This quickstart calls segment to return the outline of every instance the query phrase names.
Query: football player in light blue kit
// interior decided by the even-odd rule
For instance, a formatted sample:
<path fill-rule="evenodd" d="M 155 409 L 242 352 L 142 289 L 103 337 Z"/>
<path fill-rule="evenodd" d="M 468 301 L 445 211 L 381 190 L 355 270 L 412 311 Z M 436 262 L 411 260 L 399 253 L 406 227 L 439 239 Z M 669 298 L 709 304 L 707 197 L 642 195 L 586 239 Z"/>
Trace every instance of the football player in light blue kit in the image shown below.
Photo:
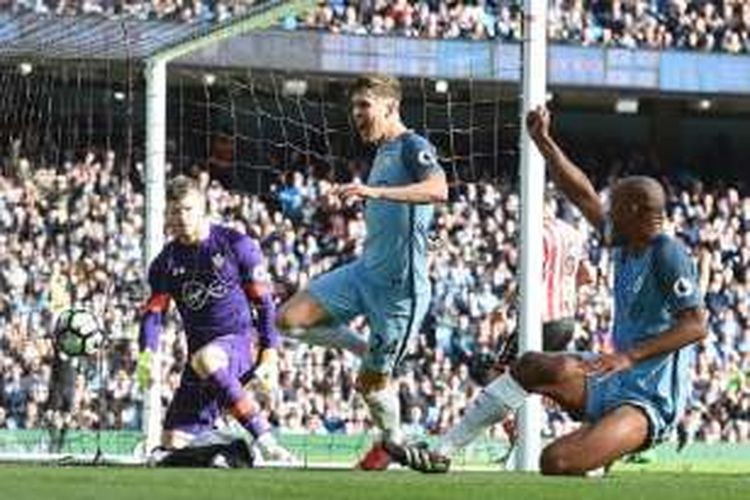
<path fill-rule="evenodd" d="M 401 441 L 398 394 L 390 382 L 390 376 L 417 334 L 428 308 L 431 292 L 427 269 L 428 235 L 433 217 L 433 203 L 446 201 L 448 193 L 446 177 L 437 160 L 434 147 L 424 138 L 407 129 L 400 117 L 401 88 L 397 79 L 375 75 L 359 78 L 350 90 L 353 120 L 363 141 L 377 145 L 378 149 L 366 184 L 350 184 L 338 186 L 333 191 L 345 200 L 365 199 L 366 236 L 362 255 L 354 262 L 336 269 L 315 279 L 306 290 L 297 293 L 280 310 L 277 323 L 283 333 L 312 344 L 344 348 L 362 357 L 357 386 L 369 407 L 373 421 L 383 432 L 383 441 Z M 388 467 L 390 459 L 379 441 L 359 463 L 361 469 L 378 470 Z M 350 330 L 347 325 L 353 317 L 365 315 L 370 329 L 369 340 Z"/>
<path fill-rule="evenodd" d="M 550 397 L 583 423 L 581 428 L 552 442 L 543 450 L 539 467 L 544 474 L 582 474 L 609 464 L 619 457 L 648 447 L 667 436 L 683 414 L 690 386 L 689 364 L 691 344 L 706 337 L 705 320 L 694 263 L 681 243 L 663 232 L 665 194 L 659 183 L 650 177 L 626 177 L 613 188 L 611 208 L 607 214 L 592 185 L 580 169 L 573 164 L 550 136 L 550 118 L 546 109 L 538 108 L 527 115 L 527 130 L 547 162 L 552 179 L 595 227 L 601 228 L 605 241 L 613 246 L 615 315 L 613 332 L 615 353 L 596 355 L 526 353 L 505 373 L 488 385 L 468 407 L 461 421 L 444 435 L 434 451 L 415 446 L 391 446 L 388 451 L 401 463 L 426 472 L 440 472 L 448 470 L 450 453 L 467 444 L 485 428 L 519 407 L 528 393 L 538 393 Z"/>

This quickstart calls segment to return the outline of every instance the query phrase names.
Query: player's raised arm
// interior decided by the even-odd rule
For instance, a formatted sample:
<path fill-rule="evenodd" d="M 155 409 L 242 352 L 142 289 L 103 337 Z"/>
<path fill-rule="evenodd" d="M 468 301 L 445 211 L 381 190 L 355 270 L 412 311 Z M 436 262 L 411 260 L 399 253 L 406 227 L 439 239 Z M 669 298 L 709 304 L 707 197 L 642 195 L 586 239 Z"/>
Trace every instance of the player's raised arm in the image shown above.
<path fill-rule="evenodd" d="M 550 134 L 550 114 L 544 107 L 538 107 L 527 114 L 526 121 L 527 131 L 546 161 L 551 178 L 561 191 L 576 205 L 591 224 L 598 228 L 602 228 L 605 217 L 604 207 L 596 191 L 588 178 L 565 154 Z"/>

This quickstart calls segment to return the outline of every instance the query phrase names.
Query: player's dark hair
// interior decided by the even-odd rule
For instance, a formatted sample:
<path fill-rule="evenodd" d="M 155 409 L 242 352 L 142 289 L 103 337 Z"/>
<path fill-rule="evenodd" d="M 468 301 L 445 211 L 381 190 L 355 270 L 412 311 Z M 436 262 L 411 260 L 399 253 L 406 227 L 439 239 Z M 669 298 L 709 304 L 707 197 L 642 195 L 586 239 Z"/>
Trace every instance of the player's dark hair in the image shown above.
<path fill-rule="evenodd" d="M 629 190 L 641 208 L 653 213 L 661 213 L 665 210 L 666 204 L 666 196 L 664 188 L 658 180 L 652 177 L 646 176 L 637 175 L 625 177 L 618 182 L 618 186 L 622 189 Z"/>

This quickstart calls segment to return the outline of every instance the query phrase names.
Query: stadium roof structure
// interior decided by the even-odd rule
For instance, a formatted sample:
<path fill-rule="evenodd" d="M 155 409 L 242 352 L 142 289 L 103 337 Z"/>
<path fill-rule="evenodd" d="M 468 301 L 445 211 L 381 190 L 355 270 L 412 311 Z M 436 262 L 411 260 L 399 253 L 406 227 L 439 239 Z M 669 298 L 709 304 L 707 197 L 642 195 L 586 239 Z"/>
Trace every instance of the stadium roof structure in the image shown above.
<path fill-rule="evenodd" d="M 129 18 L 108 18 L 100 16 L 56 16 L 27 13 L 17 15 L 0 13 L 0 55 L 15 57 L 41 57 L 53 59 L 97 59 L 120 60 L 146 58 L 164 48 L 189 38 L 205 30 L 205 26 L 165 21 L 142 21 Z"/>
<path fill-rule="evenodd" d="M 265 0 L 254 6 L 244 15 L 222 22 L 182 22 L 158 20 L 142 20 L 128 16 L 116 16 L 108 17 L 100 15 L 62 16 L 49 14 L 0 12 L 0 58 L 26 58 L 54 60 L 107 60 L 111 61 L 144 60 L 181 48 L 177 55 L 184 52 L 194 42 L 201 40 L 203 44 L 212 37 L 222 38 L 234 32 L 240 33 L 256 28 L 262 28 L 275 22 L 282 13 L 297 8 L 301 2 L 288 2 L 284 0 Z"/>

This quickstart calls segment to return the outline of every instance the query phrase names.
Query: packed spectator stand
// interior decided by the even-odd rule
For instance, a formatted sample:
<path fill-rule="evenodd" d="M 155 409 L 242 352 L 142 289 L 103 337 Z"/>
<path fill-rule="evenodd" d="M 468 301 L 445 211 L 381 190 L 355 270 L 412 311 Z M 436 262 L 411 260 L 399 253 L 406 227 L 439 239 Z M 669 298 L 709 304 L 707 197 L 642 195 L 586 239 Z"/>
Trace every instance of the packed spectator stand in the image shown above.
<path fill-rule="evenodd" d="M 54 168 L 39 168 L 22 159 L 4 164 L 0 184 L 0 404 L 0 428 L 35 428 L 58 424 L 73 428 L 140 428 L 142 394 L 134 382 L 139 310 L 145 293 L 143 259 L 144 200 L 136 169 L 130 177 L 120 175 L 113 152 L 93 153 Z M 439 433 L 451 425 L 478 388 L 470 379 L 467 363 L 476 353 L 496 350 L 517 326 L 515 301 L 519 199 L 510 186 L 483 183 L 459 185 L 451 202 L 439 208 L 430 270 L 434 285 L 433 303 L 417 344 L 399 381 L 404 423 L 411 433 Z M 750 370 L 750 197 L 733 187 L 705 187 L 699 180 L 665 180 L 671 186 L 668 229 L 686 240 L 698 262 L 710 317 L 710 337 L 695 350 L 693 395 L 684 428 L 691 438 L 708 441 L 750 441 L 750 390 L 745 382 Z M 301 165 L 290 165 L 269 193 L 255 197 L 230 191 L 204 173 L 198 174 L 207 191 L 212 217 L 257 237 L 262 243 L 280 300 L 320 273 L 351 258 L 360 250 L 364 231 L 361 207 L 342 203 L 330 194 L 332 175 L 316 175 Z M 369 427 L 367 410 L 354 391 L 356 359 L 341 352 L 290 344 L 282 351 L 280 389 L 265 402 L 272 420 L 283 433 L 357 433 Z M 51 411 L 49 404 L 53 353 L 50 333 L 55 314 L 72 302 L 83 303 L 101 315 L 110 339 L 103 378 L 93 370 L 78 369 L 70 412 Z M 589 234 L 589 256 L 597 271 L 596 283 L 581 291 L 573 349 L 609 350 L 611 311 L 609 254 L 573 208 L 560 200 L 558 213 Z M 184 344 L 175 316 L 171 316 L 162 338 L 164 386 L 163 399 L 170 399 L 185 363 Z M 544 433 L 556 436 L 573 424 L 550 406 Z M 97 421 L 101 383 L 107 398 L 106 422 Z M 607 196 L 606 177 L 602 177 L 602 195 Z M 492 432 L 503 437 L 499 425 Z"/>
<path fill-rule="evenodd" d="M 750 0 L 707 1 L 685 0 L 618 0 L 612 1 L 550 0 L 548 12 L 548 36 L 553 43 L 657 50 L 672 49 L 711 52 L 750 53 Z M 280 21 L 279 29 L 306 29 L 354 35 L 416 37 L 430 39 L 455 39 L 520 41 L 522 37 L 523 3 L 515 0 L 469 0 L 465 1 L 409 0 L 322 0 L 309 11 L 290 15 Z M 70 1 L 66 0 L 3 0 L 0 4 L 0 11 L 31 12 L 46 15 L 74 16 L 79 15 L 202 23 L 226 22 L 245 13 L 263 0 L 177 0 L 124 2 L 103 0 Z"/>

